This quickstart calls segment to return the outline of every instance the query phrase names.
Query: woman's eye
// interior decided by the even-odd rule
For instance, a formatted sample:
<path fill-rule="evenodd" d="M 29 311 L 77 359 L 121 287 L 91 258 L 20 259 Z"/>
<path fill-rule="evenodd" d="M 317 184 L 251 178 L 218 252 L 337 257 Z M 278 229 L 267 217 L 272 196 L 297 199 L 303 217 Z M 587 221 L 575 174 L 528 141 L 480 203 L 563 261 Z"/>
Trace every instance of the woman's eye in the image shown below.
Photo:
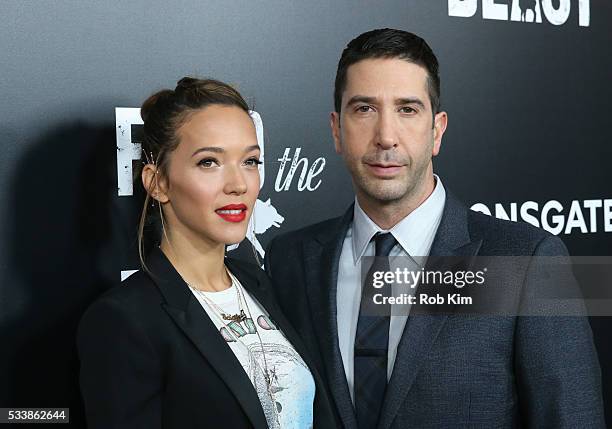
<path fill-rule="evenodd" d="M 214 164 L 218 164 L 217 160 L 213 158 L 206 158 L 199 161 L 198 164 L 199 165 L 205 168 L 210 168 L 214 166 Z"/>
<path fill-rule="evenodd" d="M 248 166 L 257 166 L 261 164 L 263 162 L 256 158 L 250 158 L 246 160 L 245 163 Z"/>

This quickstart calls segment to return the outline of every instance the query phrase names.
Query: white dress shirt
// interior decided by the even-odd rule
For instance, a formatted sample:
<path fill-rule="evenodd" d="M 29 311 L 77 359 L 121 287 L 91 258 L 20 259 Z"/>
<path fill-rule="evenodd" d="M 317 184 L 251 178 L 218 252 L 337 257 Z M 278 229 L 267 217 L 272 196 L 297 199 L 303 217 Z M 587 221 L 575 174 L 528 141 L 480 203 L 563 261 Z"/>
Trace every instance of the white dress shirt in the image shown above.
<path fill-rule="evenodd" d="M 339 345 L 351 397 L 354 403 L 354 344 L 361 300 L 361 256 L 375 256 L 375 247 L 371 239 L 377 232 L 390 232 L 398 242 L 391 250 L 390 256 L 417 257 L 424 257 L 428 256 L 441 219 L 445 203 L 446 193 L 441 181 L 435 174 L 436 184 L 433 192 L 421 205 L 389 230 L 383 230 L 371 220 L 355 200 L 353 221 L 346 234 L 340 256 L 337 286 L 337 321 Z M 398 316 L 393 315 L 390 320 L 387 376 L 390 380 L 394 365 L 398 346 L 408 315 Z"/>

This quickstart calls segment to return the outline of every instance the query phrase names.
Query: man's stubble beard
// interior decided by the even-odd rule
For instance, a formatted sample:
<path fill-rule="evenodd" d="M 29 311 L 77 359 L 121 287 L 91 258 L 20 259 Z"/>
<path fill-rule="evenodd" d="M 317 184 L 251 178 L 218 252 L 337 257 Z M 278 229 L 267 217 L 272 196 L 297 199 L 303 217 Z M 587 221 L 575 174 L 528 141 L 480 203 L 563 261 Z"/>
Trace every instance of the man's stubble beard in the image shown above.
<path fill-rule="evenodd" d="M 403 174 L 397 178 L 391 179 L 384 179 L 376 178 L 364 172 L 368 168 L 361 159 L 357 160 L 353 163 L 345 159 L 345 163 L 352 177 L 353 186 L 357 195 L 361 194 L 371 201 L 381 205 L 397 204 L 402 201 L 410 200 L 415 194 L 419 193 L 425 183 L 427 170 L 432 157 L 417 165 L 412 158 L 408 158 L 406 164 L 403 168 L 405 170 Z"/>

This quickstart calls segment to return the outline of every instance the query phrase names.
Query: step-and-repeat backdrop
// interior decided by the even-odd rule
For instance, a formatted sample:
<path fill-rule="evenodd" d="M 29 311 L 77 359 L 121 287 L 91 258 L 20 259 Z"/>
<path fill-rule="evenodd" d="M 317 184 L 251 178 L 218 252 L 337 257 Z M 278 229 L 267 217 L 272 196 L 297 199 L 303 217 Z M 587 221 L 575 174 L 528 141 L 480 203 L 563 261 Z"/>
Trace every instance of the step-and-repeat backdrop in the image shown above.
<path fill-rule="evenodd" d="M 209 0 L 105 2 L 3 0 L 0 4 L 0 95 L 0 237 L 0 407 L 69 407 L 73 427 L 84 426 L 78 387 L 74 335 L 79 316 L 90 301 L 138 267 L 135 231 L 143 196 L 131 181 L 143 130 L 137 109 L 149 93 L 172 86 L 184 75 L 217 78 L 236 85 L 257 112 L 258 139 L 264 151 L 261 192 L 256 206 L 257 228 L 242 244 L 227 250 L 242 258 L 262 257 L 267 244 L 274 235 L 341 214 L 353 199 L 350 180 L 334 149 L 329 127 L 335 69 L 341 51 L 349 40 L 367 30 L 384 27 L 407 29 L 427 39 L 441 63 L 442 105 L 449 114 L 449 127 L 434 166 L 446 186 L 473 209 L 505 219 L 528 222 L 562 237 L 573 255 L 611 255 L 612 249 L 612 134 L 610 130 L 612 58 L 612 5 L 606 0 L 570 0 L 310 1 L 213 2 Z M 609 421 L 612 417 L 612 320 L 599 316 L 591 320 L 602 366 Z"/>

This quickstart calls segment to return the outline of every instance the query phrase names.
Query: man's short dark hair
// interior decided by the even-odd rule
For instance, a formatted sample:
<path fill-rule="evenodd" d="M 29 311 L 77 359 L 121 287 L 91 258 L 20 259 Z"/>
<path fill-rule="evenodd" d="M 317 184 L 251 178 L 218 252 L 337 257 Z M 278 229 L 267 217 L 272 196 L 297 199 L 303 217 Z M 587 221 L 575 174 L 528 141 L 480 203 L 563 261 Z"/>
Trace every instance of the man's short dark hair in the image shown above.
<path fill-rule="evenodd" d="M 428 44 L 420 37 L 410 32 L 394 29 L 385 28 L 372 30 L 364 33 L 349 42 L 343 52 L 339 61 L 335 80 L 334 99 L 334 105 L 336 112 L 340 113 L 342 96 L 346 86 L 348 67 L 364 59 L 393 58 L 402 59 L 423 67 L 427 70 L 428 76 L 427 80 L 428 90 L 433 116 L 440 111 L 440 84 L 438 60 Z"/>

